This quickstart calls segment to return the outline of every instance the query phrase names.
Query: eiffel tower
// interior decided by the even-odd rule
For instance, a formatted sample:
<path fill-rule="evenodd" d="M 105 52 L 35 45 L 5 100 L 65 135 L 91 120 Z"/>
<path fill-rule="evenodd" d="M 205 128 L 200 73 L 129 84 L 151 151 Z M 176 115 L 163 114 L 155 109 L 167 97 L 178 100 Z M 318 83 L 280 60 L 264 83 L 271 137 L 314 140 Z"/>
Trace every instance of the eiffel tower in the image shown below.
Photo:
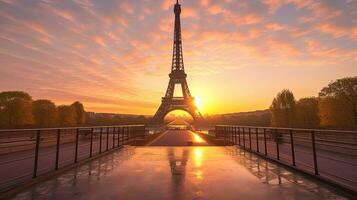
<path fill-rule="evenodd" d="M 195 121 L 203 117 L 194 103 L 194 97 L 191 96 L 186 79 L 187 75 L 184 70 L 184 66 L 182 48 L 181 25 L 180 18 L 181 6 L 177 0 L 177 1 L 174 7 L 175 19 L 174 37 L 173 50 L 171 73 L 169 75 L 170 79 L 165 96 L 162 98 L 162 102 L 160 106 L 155 114 L 153 118 L 153 123 L 159 124 L 162 123 L 166 114 L 174 110 L 183 110 L 187 112 L 192 116 Z M 175 84 L 181 85 L 182 93 L 183 97 L 174 97 Z"/>

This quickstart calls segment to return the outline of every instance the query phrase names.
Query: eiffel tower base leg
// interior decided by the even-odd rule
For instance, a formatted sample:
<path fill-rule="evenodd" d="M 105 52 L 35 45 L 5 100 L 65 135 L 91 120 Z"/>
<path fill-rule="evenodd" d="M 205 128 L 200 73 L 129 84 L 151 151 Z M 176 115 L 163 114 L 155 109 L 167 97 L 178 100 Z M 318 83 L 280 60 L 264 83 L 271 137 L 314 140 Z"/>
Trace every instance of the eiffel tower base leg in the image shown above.
<path fill-rule="evenodd" d="M 176 110 L 181 110 L 185 111 L 191 115 L 194 120 L 195 121 L 200 120 L 202 117 L 194 103 L 194 102 L 193 98 L 188 99 L 182 98 L 163 98 L 162 102 L 159 108 L 153 118 L 152 121 L 153 124 L 163 124 L 165 116 L 170 112 Z"/>

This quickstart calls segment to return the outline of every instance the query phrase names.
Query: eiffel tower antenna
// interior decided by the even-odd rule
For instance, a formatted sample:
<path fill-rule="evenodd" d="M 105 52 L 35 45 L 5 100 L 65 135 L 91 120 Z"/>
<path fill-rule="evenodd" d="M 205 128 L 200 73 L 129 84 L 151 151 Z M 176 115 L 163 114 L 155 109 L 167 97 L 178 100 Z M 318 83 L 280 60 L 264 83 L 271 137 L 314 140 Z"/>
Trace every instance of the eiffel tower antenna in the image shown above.
<path fill-rule="evenodd" d="M 191 96 L 188 85 L 186 79 L 187 76 L 184 70 L 183 53 L 182 48 L 181 25 L 180 17 L 181 11 L 181 6 L 177 0 L 174 6 L 175 19 L 173 51 L 171 71 L 169 75 L 170 79 L 166 92 L 165 96 L 162 98 L 162 102 L 159 108 L 155 114 L 153 118 L 153 123 L 163 123 L 164 118 L 166 114 L 174 110 L 183 110 L 189 113 L 195 121 L 203 117 L 202 116 L 196 106 L 194 102 L 194 97 Z M 183 97 L 174 97 L 174 89 L 177 84 L 181 86 Z"/>

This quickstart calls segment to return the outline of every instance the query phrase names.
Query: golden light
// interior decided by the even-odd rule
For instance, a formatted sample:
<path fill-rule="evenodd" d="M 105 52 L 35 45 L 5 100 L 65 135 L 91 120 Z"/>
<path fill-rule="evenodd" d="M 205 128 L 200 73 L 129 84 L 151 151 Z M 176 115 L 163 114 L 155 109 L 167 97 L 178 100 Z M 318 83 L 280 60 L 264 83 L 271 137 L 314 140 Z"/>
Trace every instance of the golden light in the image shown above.
<path fill-rule="evenodd" d="M 193 134 L 194 138 L 194 142 L 197 143 L 203 143 L 204 141 L 200 136 L 194 133 Z"/>
<path fill-rule="evenodd" d="M 195 174 L 196 178 L 202 180 L 203 178 L 203 174 L 201 170 L 197 170 L 194 174 Z"/>
<path fill-rule="evenodd" d="M 202 106 L 203 98 L 200 96 L 195 96 L 195 100 L 194 98 L 195 104 L 199 110 L 202 110 Z"/>
<path fill-rule="evenodd" d="M 203 154 L 202 151 L 202 149 L 200 148 L 195 148 L 194 152 L 195 158 L 195 159 L 200 158 L 201 159 Z"/>
<path fill-rule="evenodd" d="M 201 167 L 202 165 L 202 161 L 203 155 L 202 148 L 195 148 L 194 151 L 194 158 L 195 166 L 197 167 Z"/>

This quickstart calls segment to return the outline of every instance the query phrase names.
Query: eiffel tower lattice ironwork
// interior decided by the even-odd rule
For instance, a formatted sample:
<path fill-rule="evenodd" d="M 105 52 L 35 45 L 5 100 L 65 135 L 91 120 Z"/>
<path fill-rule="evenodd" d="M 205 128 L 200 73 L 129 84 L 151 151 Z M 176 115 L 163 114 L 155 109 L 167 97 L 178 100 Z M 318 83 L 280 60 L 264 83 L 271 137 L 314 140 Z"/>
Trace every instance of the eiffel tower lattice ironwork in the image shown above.
<path fill-rule="evenodd" d="M 153 118 L 153 123 L 162 123 L 166 114 L 174 110 L 183 110 L 189 113 L 195 121 L 203 117 L 202 116 L 194 102 L 194 97 L 191 96 L 186 79 L 187 75 L 184 70 L 184 66 L 182 48 L 181 25 L 180 18 L 181 6 L 177 0 L 177 1 L 174 7 L 175 19 L 174 37 L 173 52 L 171 72 L 169 75 L 170 79 L 165 96 L 162 98 L 162 102 L 159 108 L 155 114 Z M 177 84 L 181 85 L 182 93 L 182 97 L 175 97 L 174 95 L 175 85 Z"/>

